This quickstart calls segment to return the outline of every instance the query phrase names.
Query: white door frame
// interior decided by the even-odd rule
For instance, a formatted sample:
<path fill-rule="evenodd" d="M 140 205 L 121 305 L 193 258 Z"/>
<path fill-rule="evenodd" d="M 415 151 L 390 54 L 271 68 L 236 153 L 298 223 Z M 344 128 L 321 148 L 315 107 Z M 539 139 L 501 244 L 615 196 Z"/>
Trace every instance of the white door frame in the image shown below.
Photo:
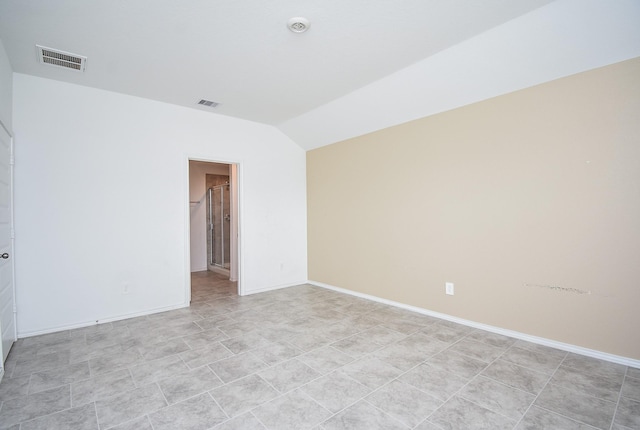
<path fill-rule="evenodd" d="M 190 195 L 189 161 L 195 161 L 230 165 L 231 174 L 230 177 L 230 186 L 232 221 L 231 235 L 232 233 L 231 248 L 232 259 L 231 262 L 230 273 L 235 273 L 237 277 L 238 295 L 244 295 L 243 283 L 242 244 L 242 240 L 241 229 L 242 219 L 241 215 L 242 211 L 242 167 L 240 162 L 236 161 L 220 159 L 214 159 L 203 156 L 197 156 L 187 155 L 185 158 L 185 171 L 183 175 L 185 186 L 185 199 L 184 203 L 185 211 L 185 303 L 188 304 L 191 302 L 191 259 L 190 250 L 191 246 L 190 239 L 191 228 Z M 236 241 L 232 240 L 235 235 Z"/>
<path fill-rule="evenodd" d="M 12 134 L 0 119 L 0 126 L 6 133 L 9 138 L 9 158 L 8 162 L 9 166 L 9 225 L 10 230 L 9 259 L 9 263 L 11 268 L 12 310 L 11 308 L 13 323 L 13 341 L 17 341 L 17 319 L 16 296 L 15 273 L 15 248 L 14 225 L 14 139 Z M 3 357 L 10 351 L 3 351 L 1 339 L 0 340 L 0 381 L 4 375 L 4 368 Z"/>

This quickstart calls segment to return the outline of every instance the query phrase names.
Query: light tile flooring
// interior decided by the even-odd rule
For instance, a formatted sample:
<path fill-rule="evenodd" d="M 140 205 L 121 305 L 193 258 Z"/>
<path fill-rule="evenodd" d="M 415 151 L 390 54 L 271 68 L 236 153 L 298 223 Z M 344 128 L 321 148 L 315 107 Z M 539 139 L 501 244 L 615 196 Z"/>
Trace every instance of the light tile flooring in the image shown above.
<path fill-rule="evenodd" d="M 189 308 L 17 341 L 6 364 L 7 373 L 0 385 L 0 428 L 16 430 L 51 429 L 186 430 L 273 429 L 519 429 L 640 429 L 640 370 L 580 356 L 486 332 L 308 285 L 238 298 L 233 284 L 207 272 L 193 275 L 193 305 Z"/>

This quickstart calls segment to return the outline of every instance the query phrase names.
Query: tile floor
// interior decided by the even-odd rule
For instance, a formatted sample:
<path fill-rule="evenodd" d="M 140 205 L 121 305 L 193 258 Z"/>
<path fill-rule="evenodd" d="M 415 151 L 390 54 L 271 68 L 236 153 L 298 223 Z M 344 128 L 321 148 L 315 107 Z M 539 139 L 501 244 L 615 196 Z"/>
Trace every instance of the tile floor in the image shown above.
<path fill-rule="evenodd" d="M 6 374 L 0 386 L 0 429 L 146 430 L 313 429 L 493 429 L 640 429 L 640 369 L 604 362 L 486 332 L 307 285 L 238 298 L 233 284 L 207 272 L 193 276 L 193 303 L 190 308 L 20 340 L 14 346 L 6 364 Z"/>

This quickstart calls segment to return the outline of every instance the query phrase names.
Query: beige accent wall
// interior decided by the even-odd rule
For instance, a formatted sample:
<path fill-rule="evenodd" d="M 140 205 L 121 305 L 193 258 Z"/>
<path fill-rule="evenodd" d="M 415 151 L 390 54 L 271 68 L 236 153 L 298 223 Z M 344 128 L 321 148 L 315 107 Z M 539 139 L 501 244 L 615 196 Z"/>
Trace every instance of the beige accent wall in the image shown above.
<path fill-rule="evenodd" d="M 640 57 L 362 136 L 307 152 L 309 279 L 477 322 L 640 360 L 640 127 Z M 444 295 L 446 281 L 455 283 L 455 296 Z"/>

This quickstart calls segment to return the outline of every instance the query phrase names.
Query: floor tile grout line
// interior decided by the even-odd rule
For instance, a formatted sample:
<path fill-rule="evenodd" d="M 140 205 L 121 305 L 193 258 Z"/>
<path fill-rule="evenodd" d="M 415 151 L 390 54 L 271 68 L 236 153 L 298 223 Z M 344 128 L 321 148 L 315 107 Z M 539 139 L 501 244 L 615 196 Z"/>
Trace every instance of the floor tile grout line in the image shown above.
<path fill-rule="evenodd" d="M 400 377 L 423 364 L 427 361 L 425 360 L 403 372 L 402 370 L 394 366 L 389 364 L 391 366 L 396 368 L 402 373 L 396 377 L 391 380 L 372 390 L 364 396 L 363 396 L 352 402 L 328 418 L 324 422 L 341 413 L 357 403 L 361 401 L 366 401 L 366 397 L 367 397 L 377 392 L 394 381 L 397 381 Z M 340 373 L 353 381 L 366 388 L 369 388 L 349 375 L 342 373 Z M 341 369 L 349 364 L 354 363 L 352 362 L 333 370 L 325 375 L 323 376 L 327 376 L 333 373 L 338 373 Z M 409 385 L 425 394 L 438 400 L 440 400 L 421 390 L 417 387 L 413 387 L 410 383 Z M 357 361 L 365 358 L 371 354 L 367 354 L 364 356 L 356 359 L 353 361 Z M 380 359 L 372 355 L 370 358 Z M 368 400 L 367 403 L 372 404 Z M 309 383 L 314 382 L 310 381 Z M 303 386 L 298 388 L 302 388 Z"/>
<path fill-rule="evenodd" d="M 524 416 L 524 413 L 519 420 L 508 416 L 500 412 L 494 410 L 482 405 L 471 399 L 469 399 L 459 394 L 461 390 L 478 377 L 481 375 L 476 375 L 476 376 L 451 397 L 447 401 L 447 402 L 451 400 L 457 396 L 483 409 L 487 410 L 503 417 L 515 423 L 512 428 L 515 429 Z"/>
<path fill-rule="evenodd" d="M 510 347 L 508 347 L 498 356 L 486 365 L 484 369 L 479 372 L 474 376 L 468 380 L 466 384 L 465 384 L 447 399 L 440 407 L 442 407 L 451 400 L 464 390 L 468 385 L 476 379 L 481 376 L 482 372 L 492 365 L 504 355 L 508 351 Z M 462 396 L 459 396 L 472 403 L 477 406 L 495 413 L 508 419 L 516 422 L 513 428 L 515 429 L 519 422 L 522 418 L 520 420 L 516 420 L 501 413 L 488 408 Z M 430 415 L 430 416 L 434 414 L 439 408 Z M 527 411 L 522 415 L 524 417 Z M 468 358 L 473 358 L 477 360 L 477 358 L 473 357 Z"/>
<path fill-rule="evenodd" d="M 413 427 L 413 429 L 417 428 L 417 427 L 426 422 L 427 423 L 434 427 L 435 427 L 439 430 L 446 430 L 441 426 L 435 423 L 434 423 L 427 418 L 424 420 L 416 426 Z"/>
<path fill-rule="evenodd" d="M 535 394 L 514 386 L 513 386 L 503 381 L 499 380 L 487 375 L 481 374 L 492 365 L 498 361 L 503 361 L 506 363 L 537 373 L 543 375 L 548 375 L 543 372 L 537 369 L 532 368 L 519 363 L 513 362 L 502 357 L 515 346 L 515 343 L 509 347 L 499 356 L 495 359 L 482 370 L 478 375 L 480 375 L 491 380 L 509 387 L 516 390 L 531 394 Z M 551 378 L 552 374 L 549 374 L 548 378 Z M 545 383 L 545 387 L 548 381 L 548 379 Z M 561 365 L 559 363 L 558 367 Z"/>
<path fill-rule="evenodd" d="M 501 385 L 503 385 L 513 390 L 515 390 L 525 394 L 534 395 L 535 397 L 535 394 L 518 387 L 513 386 L 503 381 L 499 380 L 487 375 L 482 374 L 482 373 L 486 368 L 484 370 L 477 374 L 478 377 L 482 377 L 490 380 Z"/>
<path fill-rule="evenodd" d="M 413 427 L 389 414 L 389 413 L 385 411 L 373 404 L 365 398 L 363 398 L 358 401 L 363 401 L 370 405 L 381 412 L 382 413 L 395 421 L 403 425 L 408 429 L 412 429 Z"/>
<path fill-rule="evenodd" d="M 97 405 L 95 401 L 91 403 L 93 404 L 93 406 L 94 414 L 96 418 L 96 423 L 98 430 L 100 429 L 100 421 L 98 415 L 97 409 Z"/>
<path fill-rule="evenodd" d="M 616 401 L 607 399 L 602 397 L 596 396 L 588 392 L 581 391 L 574 387 L 573 386 L 569 387 L 563 387 L 562 385 L 555 383 L 550 380 L 548 383 L 553 386 L 559 387 L 560 388 L 578 393 L 591 398 L 611 403 L 617 403 L 617 399 Z M 554 370 L 554 374 L 555 376 L 555 372 Z M 560 369 L 555 369 L 558 370 Z"/>
<path fill-rule="evenodd" d="M 154 427 L 153 422 L 150 417 L 148 413 L 144 415 L 152 430 L 156 429 L 155 428 L 155 425 Z"/>
<path fill-rule="evenodd" d="M 73 382 L 69 384 L 70 386 L 70 402 L 71 408 L 74 408 L 73 393 L 74 392 L 73 387 Z M 83 381 L 79 381 L 77 382 L 81 382 Z M 88 367 L 88 364 L 87 365 Z"/>
<path fill-rule="evenodd" d="M 323 423 L 331 419 L 346 410 L 360 401 L 364 399 L 364 397 L 362 397 L 350 403 L 335 413 L 325 407 L 319 402 L 317 400 L 313 399 L 313 401 L 317 403 L 321 406 L 331 414 L 327 419 L 322 422 Z"/>
<path fill-rule="evenodd" d="M 288 395 L 297 390 L 301 390 L 304 395 L 309 398 L 331 414 L 327 419 L 322 422 L 325 422 L 341 412 L 346 409 L 353 405 L 359 401 L 364 399 L 364 397 L 358 399 L 339 411 L 334 413 L 312 397 L 302 390 L 303 387 L 316 381 L 330 374 L 338 371 L 338 368 L 326 374 L 320 374 L 320 376 L 286 392 L 282 393 L 274 387 L 271 383 L 260 376 L 257 372 L 246 376 L 243 378 L 253 375 L 257 376 L 266 383 L 279 395 L 260 404 L 247 411 L 252 412 L 257 409 L 266 404 Z M 264 428 L 268 428 L 266 424 Z M 348 377 L 348 375 L 344 375 Z M 263 425 L 263 423 L 259 420 Z"/>
<path fill-rule="evenodd" d="M 305 392 L 301 390 L 301 394 L 309 400 L 321 407 L 323 409 L 328 412 L 329 415 L 330 416 L 316 425 L 319 425 L 324 422 L 325 422 L 332 417 L 333 412 L 317 401 L 312 397 Z M 291 390 L 290 393 L 291 393 L 296 390 Z M 264 426 L 268 428 L 266 425 Z"/>
<path fill-rule="evenodd" d="M 629 370 L 628 366 L 625 370 L 625 374 L 622 381 L 618 395 L 611 422 L 608 430 L 612 430 L 615 423 L 617 413 L 621 398 L 622 398 L 622 393 L 629 371 Z"/>
<path fill-rule="evenodd" d="M 211 393 L 210 390 L 209 390 L 192 397 L 190 398 L 194 398 L 204 394 L 207 394 L 214 402 L 226 417 L 226 420 L 222 422 L 225 422 L 231 419 L 230 415 L 226 413 L 226 412 L 215 398 Z M 189 399 L 185 399 L 180 402 L 175 403 L 177 404 L 187 400 Z"/>
<path fill-rule="evenodd" d="M 149 417 L 148 419 L 148 414 L 144 414 L 133 418 L 111 426 L 105 429 L 105 430 L 109 430 L 122 425 L 126 424 L 131 423 L 144 417 L 146 417 L 150 425 L 151 423 Z"/>
<path fill-rule="evenodd" d="M 267 425 L 260 420 L 261 419 L 252 412 L 254 408 L 252 410 L 245 412 L 251 414 L 264 428 L 265 430 L 268 429 Z"/>
<path fill-rule="evenodd" d="M 17 423 L 20 426 L 24 423 L 55 415 L 62 412 L 68 411 L 74 408 L 71 406 L 70 407 L 59 410 L 46 414 L 34 417 Z M 66 384 L 64 384 L 57 387 L 51 389 L 56 389 L 64 386 Z M 34 393 L 37 394 L 39 393 Z M 71 404 L 71 400 L 70 403 Z"/>
<path fill-rule="evenodd" d="M 535 405 L 535 407 L 539 408 L 552 414 L 557 415 L 575 423 L 577 423 L 581 425 L 586 426 L 595 430 L 604 430 L 587 423 L 586 423 L 575 418 L 573 418 L 559 412 L 555 411 L 552 410 L 542 406 Z"/>
<path fill-rule="evenodd" d="M 568 352 L 565 352 L 564 357 L 560 361 L 552 373 L 548 377 L 545 383 L 536 395 L 535 397 L 521 418 L 516 424 L 517 427 L 520 424 L 531 408 L 535 406 L 535 404 L 539 397 L 544 391 L 557 371 L 568 356 Z"/>

